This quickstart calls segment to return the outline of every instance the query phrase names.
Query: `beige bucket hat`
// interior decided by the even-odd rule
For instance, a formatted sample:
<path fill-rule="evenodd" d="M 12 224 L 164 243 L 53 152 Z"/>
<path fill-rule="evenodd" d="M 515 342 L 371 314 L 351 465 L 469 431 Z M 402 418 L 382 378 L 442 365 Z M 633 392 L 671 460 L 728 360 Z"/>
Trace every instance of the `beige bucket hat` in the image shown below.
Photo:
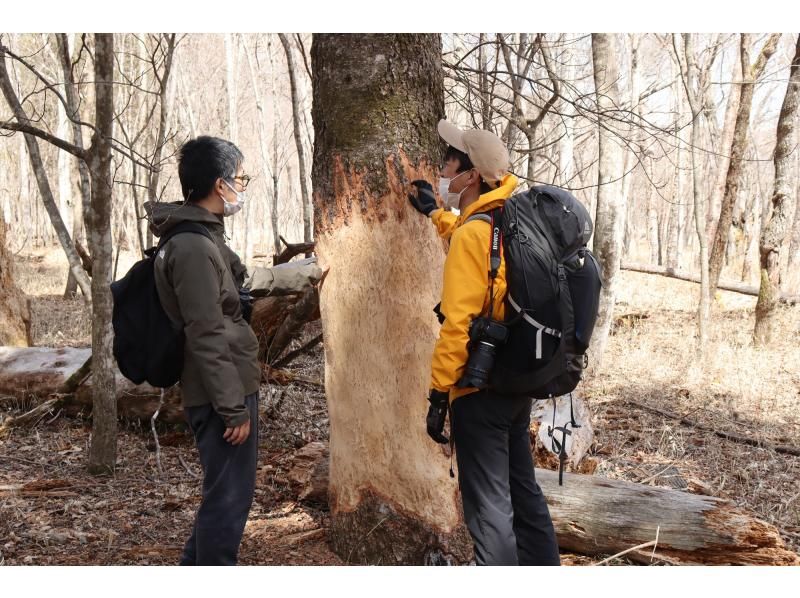
<path fill-rule="evenodd" d="M 440 120 L 437 127 L 440 137 L 451 146 L 467 154 L 482 178 L 488 182 L 496 182 L 503 178 L 508 171 L 510 164 L 508 150 L 498 136 L 488 130 L 472 129 L 464 131 L 445 120 Z"/>

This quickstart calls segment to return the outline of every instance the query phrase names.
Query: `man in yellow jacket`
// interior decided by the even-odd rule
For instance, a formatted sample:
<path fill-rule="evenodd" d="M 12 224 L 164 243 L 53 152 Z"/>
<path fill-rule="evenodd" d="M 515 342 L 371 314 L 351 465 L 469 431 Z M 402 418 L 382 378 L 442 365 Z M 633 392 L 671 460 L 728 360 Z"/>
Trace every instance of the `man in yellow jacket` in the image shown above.
<path fill-rule="evenodd" d="M 529 433 L 532 400 L 528 398 L 500 396 L 490 390 L 459 386 L 469 355 L 469 328 L 474 319 L 489 315 L 502 322 L 506 292 L 505 263 L 502 259 L 494 281 L 490 284 L 490 245 L 492 237 L 491 211 L 502 207 L 517 185 L 518 179 L 508 172 L 509 155 L 502 141 L 488 130 L 460 130 L 443 119 L 438 126 L 439 134 L 448 145 L 439 178 L 439 193 L 446 208 L 458 208 L 458 215 L 437 205 L 431 184 L 424 181 L 413 181 L 414 191 L 408 196 L 414 207 L 432 220 L 442 238 L 449 239 L 450 245 L 444 268 L 444 282 L 440 308 L 441 330 L 434 350 L 427 422 L 428 434 L 437 442 L 448 443 L 443 433 L 448 407 L 451 412 L 451 432 L 454 439 L 465 521 L 473 539 L 476 562 L 480 565 L 558 565 L 560 561 L 552 521 L 542 492 L 535 480 Z"/>

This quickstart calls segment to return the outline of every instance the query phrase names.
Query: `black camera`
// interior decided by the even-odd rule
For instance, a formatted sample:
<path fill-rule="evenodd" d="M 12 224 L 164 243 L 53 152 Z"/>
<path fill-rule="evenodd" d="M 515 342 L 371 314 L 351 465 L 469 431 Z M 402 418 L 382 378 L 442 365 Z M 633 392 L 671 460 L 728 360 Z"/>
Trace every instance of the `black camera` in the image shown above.
<path fill-rule="evenodd" d="M 456 385 L 460 388 L 472 387 L 480 389 L 487 388 L 490 373 L 494 364 L 497 347 L 505 343 L 508 337 L 508 328 L 502 323 L 487 317 L 476 318 L 471 324 L 469 331 L 469 357 L 462 377 Z"/>

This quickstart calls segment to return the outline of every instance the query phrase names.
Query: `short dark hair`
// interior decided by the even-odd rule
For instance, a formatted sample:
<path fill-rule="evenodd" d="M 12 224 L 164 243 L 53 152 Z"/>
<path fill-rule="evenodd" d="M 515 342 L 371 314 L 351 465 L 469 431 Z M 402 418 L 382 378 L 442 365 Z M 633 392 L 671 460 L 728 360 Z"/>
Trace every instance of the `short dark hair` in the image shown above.
<path fill-rule="evenodd" d="M 472 161 L 466 153 L 452 146 L 448 146 L 444 160 L 446 162 L 452 159 L 458 160 L 459 164 L 458 173 L 464 172 L 474 168 Z M 483 194 L 490 192 L 495 188 L 481 178 L 480 189 L 480 193 Z"/>
<path fill-rule="evenodd" d="M 178 163 L 178 173 L 184 201 L 198 201 L 209 195 L 218 177 L 231 182 L 244 158 L 237 146 L 231 142 L 220 138 L 209 136 L 200 136 L 185 143 L 179 150 Z"/>

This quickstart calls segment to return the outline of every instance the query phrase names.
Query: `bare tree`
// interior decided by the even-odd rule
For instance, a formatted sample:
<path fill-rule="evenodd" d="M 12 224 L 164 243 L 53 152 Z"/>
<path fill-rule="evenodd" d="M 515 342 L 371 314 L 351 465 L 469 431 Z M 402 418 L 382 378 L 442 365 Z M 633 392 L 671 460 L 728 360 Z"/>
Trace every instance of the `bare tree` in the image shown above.
<path fill-rule="evenodd" d="M 797 151 L 795 137 L 795 132 L 800 101 L 800 36 L 798 36 L 795 53 L 791 66 L 789 81 L 778 121 L 774 159 L 774 189 L 767 215 L 762 224 L 759 248 L 761 279 L 759 296 L 755 312 L 754 341 L 760 345 L 770 344 L 775 326 L 776 309 L 781 289 L 781 278 L 780 257 L 797 199 L 792 193 L 790 173 L 793 152 Z"/>
<path fill-rule="evenodd" d="M 156 134 L 154 147 L 150 162 L 152 167 L 147 171 L 148 179 L 147 189 L 149 201 L 160 201 L 159 185 L 160 181 L 162 157 L 168 134 L 168 123 L 171 107 L 169 93 L 173 62 L 176 45 L 176 33 L 158 35 L 155 47 L 150 54 L 149 59 L 158 88 L 157 92 L 159 111 L 158 128 Z M 147 231 L 147 245 L 153 245 L 152 232 L 148 226 Z"/>
<path fill-rule="evenodd" d="M 89 243 L 93 261 L 92 293 L 93 305 L 92 344 L 93 425 L 89 456 L 89 471 L 93 473 L 108 473 L 114 470 L 116 463 L 117 433 L 117 413 L 115 380 L 116 370 L 112 350 L 113 334 L 111 323 L 113 302 L 110 287 L 112 280 L 112 255 L 111 216 L 113 181 L 111 170 L 112 151 L 111 142 L 114 118 L 114 34 L 95 34 L 95 129 L 87 158 L 92 179 L 91 210 L 91 221 Z"/>
<path fill-rule="evenodd" d="M 57 48 L 64 85 L 65 110 L 72 130 L 72 141 L 76 147 L 84 148 L 82 129 L 80 122 L 80 106 L 79 101 L 80 93 L 75 81 L 74 70 L 68 35 L 63 33 L 56 34 Z M 79 243 L 81 229 L 87 226 L 89 220 L 90 200 L 90 178 L 87 164 L 78 158 L 77 163 L 80 185 L 80 208 L 73 217 L 73 224 L 72 239 L 74 243 Z M 70 271 L 65 292 L 66 297 L 73 296 L 77 289 L 77 280 Z M 69 152 L 61 152 L 69 157 Z"/>
<path fill-rule="evenodd" d="M 703 191 L 703 166 L 701 162 L 701 125 L 700 120 L 703 115 L 704 105 L 703 103 L 709 83 L 708 75 L 713 64 L 714 56 L 707 60 L 701 69 L 697 63 L 694 34 L 682 34 L 683 46 L 681 52 L 680 39 L 676 33 L 673 38 L 676 59 L 680 68 L 681 78 L 692 116 L 691 139 L 693 206 L 695 229 L 699 246 L 701 289 L 697 315 L 698 329 L 698 348 L 702 355 L 705 351 L 707 346 L 710 305 L 709 284 L 709 262 L 706 232 L 706 220 L 705 216 L 706 204 Z"/>
<path fill-rule="evenodd" d="M 742 66 L 742 74 L 741 95 L 730 150 L 730 160 L 726 176 L 725 191 L 722 201 L 709 261 L 710 293 L 716 290 L 722 269 L 724 256 L 728 242 L 728 234 L 731 226 L 734 206 L 739 188 L 745 149 L 747 145 L 751 106 L 756 82 L 762 75 L 770 58 L 776 49 L 781 34 L 771 34 L 760 51 L 754 64 L 750 64 L 750 53 L 753 35 L 749 34 L 741 34 L 740 43 L 740 55 Z"/>
<path fill-rule="evenodd" d="M 25 130 L 31 122 L 15 91 L 6 66 L 6 58 L 10 51 L 7 47 L 0 45 L 0 87 L 8 105 L 11 109 L 18 126 L 10 122 L 0 123 L 0 128 L 11 130 L 18 130 L 23 132 L 30 162 L 39 189 L 40 195 L 58 239 L 66 255 L 69 265 L 70 271 L 80 287 L 87 302 L 91 302 L 90 280 L 83 267 L 57 205 L 47 173 L 36 136 Z"/>
<path fill-rule="evenodd" d="M 312 242 L 311 214 L 310 197 L 307 180 L 306 161 L 300 127 L 302 117 L 298 89 L 296 68 L 291 44 L 286 34 L 280 33 L 278 35 L 285 53 L 287 63 L 290 86 L 292 110 L 293 133 L 296 145 L 301 193 L 304 239 L 304 243 Z"/>
<path fill-rule="evenodd" d="M 617 276 L 620 266 L 625 209 L 621 186 L 623 171 L 623 157 L 621 144 L 611 129 L 609 121 L 615 110 L 619 110 L 620 100 L 618 86 L 620 57 L 617 49 L 618 43 L 617 34 L 592 34 L 592 51 L 596 99 L 599 109 L 609 116 L 599 116 L 599 162 L 597 202 L 595 223 L 594 250 L 603 272 L 603 285 L 597 322 L 591 342 L 592 367 L 595 371 L 602 358 L 610 331 L 617 288 Z"/>
<path fill-rule="evenodd" d="M 112 258 L 111 217 L 113 178 L 111 169 L 112 150 L 132 160 L 139 160 L 133 149 L 124 147 L 112 137 L 114 119 L 114 34 L 94 34 L 94 83 L 95 111 L 94 122 L 80 122 L 92 131 L 92 141 L 87 149 L 53 135 L 27 118 L 12 89 L 5 84 L 9 82 L 4 60 L 0 62 L 0 79 L 4 93 L 15 114 L 15 121 L 0 121 L 0 128 L 25 134 L 27 144 L 38 156 L 38 147 L 30 141 L 43 140 L 85 162 L 90 176 L 91 200 L 87 226 L 92 265 L 91 289 L 84 292 L 92 301 L 92 376 L 93 422 L 88 468 L 93 473 L 108 473 L 115 469 L 117 426 L 115 388 L 116 367 L 112 355 L 113 332 L 111 326 L 112 300 L 110 289 L 112 274 Z M 15 54 L 13 59 L 23 64 L 41 81 L 44 77 L 29 63 Z M 33 167 L 38 178 L 46 183 L 47 179 L 41 161 Z M 48 87 L 68 109 L 67 100 L 56 90 L 56 86 L 48 83 Z M 70 243 L 62 243 L 66 252 L 75 250 Z M 80 284 L 80 272 L 70 265 Z M 4 58 L 11 53 L 3 47 Z M 49 184 L 41 186 L 49 190 Z M 69 239 L 65 229 L 62 233 Z M 140 163 L 146 169 L 148 164 Z"/>

